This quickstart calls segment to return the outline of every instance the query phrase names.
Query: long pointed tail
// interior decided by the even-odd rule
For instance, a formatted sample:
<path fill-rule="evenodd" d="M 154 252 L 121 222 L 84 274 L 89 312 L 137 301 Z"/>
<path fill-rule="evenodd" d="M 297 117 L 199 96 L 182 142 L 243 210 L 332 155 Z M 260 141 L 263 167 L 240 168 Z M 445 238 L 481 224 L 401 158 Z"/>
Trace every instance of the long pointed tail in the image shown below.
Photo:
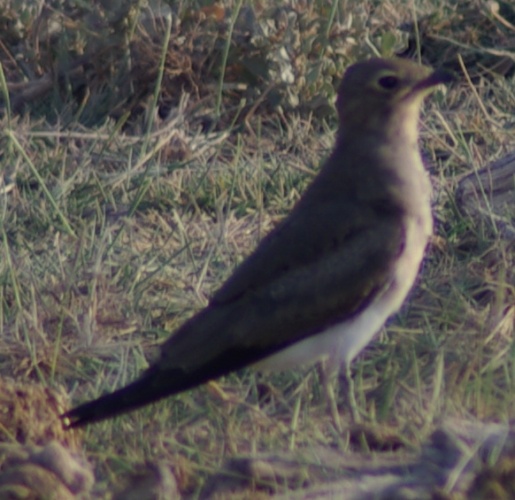
<path fill-rule="evenodd" d="M 153 367 L 143 374 L 141 378 L 126 386 L 112 393 L 104 395 L 97 399 L 81 405 L 65 413 L 60 416 L 66 428 L 80 427 L 90 423 L 99 421 L 122 414 L 176 393 L 192 388 L 202 382 L 194 377 L 184 377 L 183 371 L 177 374 L 178 370 L 166 371 Z"/>

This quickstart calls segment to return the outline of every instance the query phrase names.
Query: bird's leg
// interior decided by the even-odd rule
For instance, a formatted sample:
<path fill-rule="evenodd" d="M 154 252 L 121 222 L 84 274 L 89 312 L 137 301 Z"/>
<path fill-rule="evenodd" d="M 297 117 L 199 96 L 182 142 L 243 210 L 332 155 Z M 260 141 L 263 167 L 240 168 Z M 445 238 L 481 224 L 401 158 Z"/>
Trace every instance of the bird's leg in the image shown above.
<path fill-rule="evenodd" d="M 328 409 L 337 432 L 341 434 L 343 430 L 343 428 L 337 405 L 337 390 L 335 393 L 336 382 L 337 384 L 338 367 L 329 360 L 323 360 L 320 365 L 320 374 L 328 406 Z"/>
<path fill-rule="evenodd" d="M 361 417 L 359 409 L 356 401 L 355 394 L 355 387 L 350 368 L 350 363 L 345 363 L 343 373 L 343 381 L 345 386 L 344 390 L 347 404 L 349 409 L 352 421 L 355 425 L 361 422 Z"/>

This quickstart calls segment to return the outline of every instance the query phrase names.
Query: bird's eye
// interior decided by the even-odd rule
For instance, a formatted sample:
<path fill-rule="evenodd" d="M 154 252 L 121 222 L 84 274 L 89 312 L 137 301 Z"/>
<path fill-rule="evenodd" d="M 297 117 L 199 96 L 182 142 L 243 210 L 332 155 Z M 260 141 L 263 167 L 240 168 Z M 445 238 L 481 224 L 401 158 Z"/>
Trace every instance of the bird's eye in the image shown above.
<path fill-rule="evenodd" d="M 394 88 L 398 85 L 399 81 L 398 77 L 391 75 L 387 75 L 389 76 L 384 76 L 379 79 L 378 82 L 381 87 L 389 90 Z"/>

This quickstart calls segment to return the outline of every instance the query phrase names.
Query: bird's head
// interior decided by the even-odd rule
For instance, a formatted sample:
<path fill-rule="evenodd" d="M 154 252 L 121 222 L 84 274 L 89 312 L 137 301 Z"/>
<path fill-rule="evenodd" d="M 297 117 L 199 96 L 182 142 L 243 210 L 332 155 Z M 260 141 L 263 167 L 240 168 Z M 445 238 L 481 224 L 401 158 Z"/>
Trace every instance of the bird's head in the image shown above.
<path fill-rule="evenodd" d="M 451 81 L 453 77 L 446 71 L 432 69 L 404 59 L 392 59 L 374 58 L 350 66 L 345 73 L 338 91 L 337 108 L 340 119 L 340 132 L 360 133 L 374 131 L 387 131 L 389 127 L 396 128 L 396 123 L 402 123 L 406 128 L 413 127 L 416 135 L 417 122 L 422 102 L 425 96 L 432 92 L 437 85 Z"/>

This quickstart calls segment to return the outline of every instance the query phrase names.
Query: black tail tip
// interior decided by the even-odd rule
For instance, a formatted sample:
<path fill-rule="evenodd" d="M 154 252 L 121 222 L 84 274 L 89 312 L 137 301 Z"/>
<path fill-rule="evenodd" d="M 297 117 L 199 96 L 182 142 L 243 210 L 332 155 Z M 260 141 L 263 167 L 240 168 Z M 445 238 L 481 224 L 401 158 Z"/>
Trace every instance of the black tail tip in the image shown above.
<path fill-rule="evenodd" d="M 61 420 L 62 425 L 65 430 L 68 430 L 79 427 L 82 425 L 85 425 L 86 422 L 81 422 L 80 417 L 74 416 L 73 410 L 72 410 L 59 415 L 59 419 Z"/>
<path fill-rule="evenodd" d="M 83 427 L 89 424 L 110 418 L 119 414 L 121 412 L 115 411 L 110 407 L 105 407 L 97 400 L 93 400 L 93 401 L 85 403 L 63 413 L 59 417 L 65 430 Z"/>

